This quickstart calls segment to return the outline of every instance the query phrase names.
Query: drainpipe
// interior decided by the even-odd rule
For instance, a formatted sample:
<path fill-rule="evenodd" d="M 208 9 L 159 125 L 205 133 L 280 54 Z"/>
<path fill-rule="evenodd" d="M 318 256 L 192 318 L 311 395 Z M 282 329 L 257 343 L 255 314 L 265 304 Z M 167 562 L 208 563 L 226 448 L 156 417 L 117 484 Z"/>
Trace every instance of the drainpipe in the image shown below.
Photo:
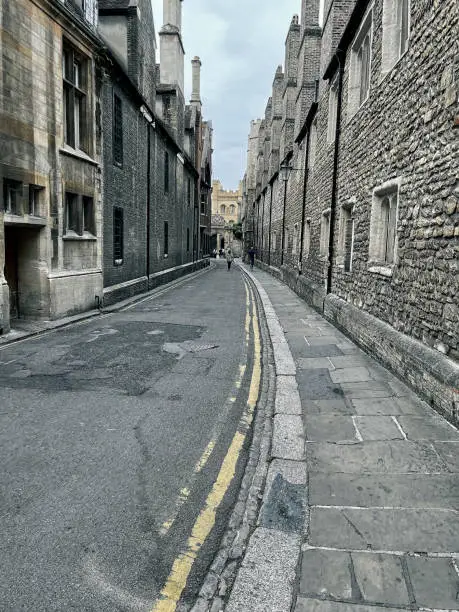
<path fill-rule="evenodd" d="M 275 181 L 271 182 L 270 204 L 269 215 L 269 224 L 268 245 L 268 264 L 270 267 L 271 263 L 271 240 L 272 212 L 273 192 L 273 188 L 274 182 Z"/>
<path fill-rule="evenodd" d="M 263 196 L 262 211 L 261 232 L 261 251 L 260 253 L 261 257 L 261 261 L 264 261 L 263 251 L 264 249 L 264 215 L 265 205 L 266 191 L 265 189 Z"/>
<path fill-rule="evenodd" d="M 339 66 L 337 101 L 337 113 L 335 137 L 334 150 L 334 157 L 332 183 L 332 189 L 330 209 L 330 227 L 329 238 L 328 259 L 327 284 L 326 293 L 329 294 L 332 292 L 332 268 L 334 253 L 334 229 L 336 214 L 339 155 L 339 150 L 341 130 L 343 80 L 346 56 L 345 50 L 337 49 L 336 56 Z"/>
<path fill-rule="evenodd" d="M 287 188 L 288 180 L 284 180 L 284 189 L 283 208 L 282 227 L 281 250 L 281 266 L 283 265 L 284 259 L 285 236 L 285 222 L 286 206 L 287 192 Z"/>
<path fill-rule="evenodd" d="M 309 158 L 310 138 L 310 126 L 307 133 L 306 142 L 306 146 L 304 168 L 303 192 L 302 195 L 302 206 L 301 229 L 300 249 L 299 264 L 299 273 L 302 273 L 303 252 L 304 244 L 304 234 L 305 216 L 306 202 L 307 188 L 309 172 L 309 166 L 308 162 Z"/>
<path fill-rule="evenodd" d="M 140 112 L 146 121 L 147 129 L 147 186 L 146 217 L 146 265 L 147 287 L 149 287 L 150 265 L 150 253 L 151 249 L 150 240 L 150 222 L 151 212 L 150 207 L 151 191 L 151 187 L 150 183 L 151 179 L 151 129 L 155 127 L 155 124 L 153 118 L 145 106 L 141 105 Z"/>

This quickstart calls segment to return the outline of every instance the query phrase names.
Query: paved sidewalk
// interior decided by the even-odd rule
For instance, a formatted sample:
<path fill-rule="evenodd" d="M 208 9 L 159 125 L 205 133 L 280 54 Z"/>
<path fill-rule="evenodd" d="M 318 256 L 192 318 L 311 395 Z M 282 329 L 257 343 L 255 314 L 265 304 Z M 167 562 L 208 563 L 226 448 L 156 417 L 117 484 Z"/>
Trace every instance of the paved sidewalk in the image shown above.
<path fill-rule="evenodd" d="M 459 432 L 395 377 L 373 360 L 278 280 L 257 269 L 252 272 L 264 305 L 275 354 L 277 385 L 272 456 L 259 524 L 251 539 L 228 604 L 228 611 L 278 612 L 368 612 L 382 606 L 388 609 L 459 610 Z"/>

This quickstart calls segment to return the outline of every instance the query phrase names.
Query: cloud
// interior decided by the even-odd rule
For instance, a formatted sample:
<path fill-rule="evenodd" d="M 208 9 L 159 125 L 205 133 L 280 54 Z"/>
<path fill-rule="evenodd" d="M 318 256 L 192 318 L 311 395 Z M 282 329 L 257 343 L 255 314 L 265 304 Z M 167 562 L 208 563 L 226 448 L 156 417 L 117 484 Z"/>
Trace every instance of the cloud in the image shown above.
<path fill-rule="evenodd" d="M 189 99 L 191 87 L 191 59 L 197 54 L 202 60 L 201 93 L 205 118 L 213 120 L 214 134 L 214 177 L 220 179 L 226 189 L 234 189 L 242 177 L 245 165 L 248 132 L 251 119 L 263 116 L 267 99 L 270 95 L 272 82 L 277 65 L 284 63 L 285 39 L 292 16 L 301 12 L 301 0 L 209 0 L 184 0 L 182 32 L 186 54 L 185 61 L 185 98 Z M 151 0 L 157 33 L 162 25 L 162 0 Z"/>

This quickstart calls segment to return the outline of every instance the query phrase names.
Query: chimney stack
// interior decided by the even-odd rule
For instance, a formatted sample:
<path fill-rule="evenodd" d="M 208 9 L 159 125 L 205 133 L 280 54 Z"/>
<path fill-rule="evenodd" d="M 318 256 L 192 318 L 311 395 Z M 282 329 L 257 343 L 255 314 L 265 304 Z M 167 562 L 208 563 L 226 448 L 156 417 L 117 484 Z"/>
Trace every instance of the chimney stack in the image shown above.
<path fill-rule="evenodd" d="M 191 96 L 190 103 L 201 107 L 200 87 L 201 73 L 201 62 L 199 57 L 195 56 L 191 62 L 192 66 L 192 92 Z"/>
<path fill-rule="evenodd" d="M 163 0 L 163 19 L 164 23 L 159 33 L 160 43 L 160 78 L 162 84 L 173 85 L 177 85 L 183 96 L 184 88 L 184 57 L 185 53 L 181 36 L 182 16 L 182 0 Z"/>

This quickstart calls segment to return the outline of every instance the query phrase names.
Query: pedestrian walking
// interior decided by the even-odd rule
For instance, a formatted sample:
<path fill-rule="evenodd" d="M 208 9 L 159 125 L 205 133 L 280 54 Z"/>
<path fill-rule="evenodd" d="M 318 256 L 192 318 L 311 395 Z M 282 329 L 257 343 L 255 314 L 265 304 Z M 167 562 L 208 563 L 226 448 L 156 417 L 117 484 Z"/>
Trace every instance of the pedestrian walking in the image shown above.
<path fill-rule="evenodd" d="M 228 247 L 227 251 L 226 249 L 226 258 L 228 269 L 228 271 L 230 271 L 232 262 L 234 258 L 232 253 L 231 248 Z"/>
<path fill-rule="evenodd" d="M 248 251 L 249 258 L 250 264 L 251 269 L 253 269 L 254 263 L 255 254 L 255 250 L 253 246 L 251 246 Z"/>

